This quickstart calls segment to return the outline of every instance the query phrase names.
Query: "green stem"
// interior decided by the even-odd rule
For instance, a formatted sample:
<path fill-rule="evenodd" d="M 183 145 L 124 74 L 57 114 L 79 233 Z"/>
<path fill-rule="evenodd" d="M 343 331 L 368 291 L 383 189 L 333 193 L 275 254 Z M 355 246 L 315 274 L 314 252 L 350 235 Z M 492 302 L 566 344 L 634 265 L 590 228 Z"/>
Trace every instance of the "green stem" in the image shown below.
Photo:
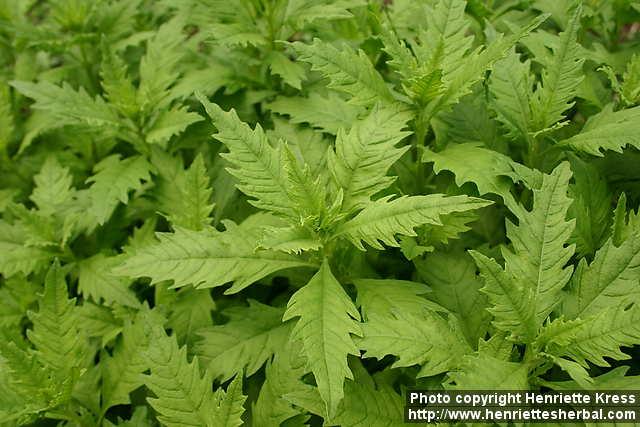
<path fill-rule="evenodd" d="M 538 154 L 538 142 L 536 138 L 529 138 L 528 136 L 527 141 L 528 150 L 527 153 L 527 157 L 525 161 L 528 167 L 535 169 L 537 167 L 538 159 L 537 160 Z"/>
<path fill-rule="evenodd" d="M 425 166 L 421 158 L 422 149 L 424 146 L 428 130 L 425 122 L 421 114 L 416 118 L 415 133 L 415 138 L 413 142 L 414 159 L 416 162 L 416 183 L 417 191 L 420 195 L 424 190 Z"/>

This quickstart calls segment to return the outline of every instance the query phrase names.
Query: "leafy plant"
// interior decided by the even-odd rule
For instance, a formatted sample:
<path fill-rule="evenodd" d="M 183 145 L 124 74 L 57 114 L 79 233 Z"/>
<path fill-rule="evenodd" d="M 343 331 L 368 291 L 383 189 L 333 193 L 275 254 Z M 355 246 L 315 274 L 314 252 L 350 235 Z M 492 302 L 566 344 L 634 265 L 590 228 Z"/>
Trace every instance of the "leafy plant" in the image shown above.
<path fill-rule="evenodd" d="M 640 318 L 640 105 L 640 11 L 635 2 L 407 0 L 227 0 L 0 1 L 0 109 L 0 331 L 0 425 L 290 426 L 307 425 L 386 426 L 403 424 L 403 393 L 409 386 L 430 389 L 638 389 L 636 363 Z"/>

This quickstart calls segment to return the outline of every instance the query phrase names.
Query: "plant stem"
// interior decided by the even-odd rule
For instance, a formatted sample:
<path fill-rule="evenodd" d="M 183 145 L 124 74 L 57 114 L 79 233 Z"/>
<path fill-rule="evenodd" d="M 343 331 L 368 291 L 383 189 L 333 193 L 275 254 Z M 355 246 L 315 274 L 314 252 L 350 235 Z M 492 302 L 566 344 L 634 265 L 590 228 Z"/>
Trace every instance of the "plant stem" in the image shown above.
<path fill-rule="evenodd" d="M 424 190 L 424 182 L 425 168 L 421 158 L 422 149 L 424 146 L 425 140 L 427 133 L 427 126 L 421 114 L 420 113 L 416 119 L 415 130 L 415 135 L 416 137 L 413 142 L 414 158 L 416 162 L 416 188 L 418 193 L 421 194 Z"/>

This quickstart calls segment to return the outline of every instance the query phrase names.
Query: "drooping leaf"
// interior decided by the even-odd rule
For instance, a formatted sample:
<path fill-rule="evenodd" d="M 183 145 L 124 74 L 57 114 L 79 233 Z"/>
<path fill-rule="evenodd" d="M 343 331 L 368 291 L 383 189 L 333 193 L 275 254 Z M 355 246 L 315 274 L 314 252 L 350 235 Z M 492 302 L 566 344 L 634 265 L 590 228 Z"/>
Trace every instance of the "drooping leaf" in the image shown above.
<path fill-rule="evenodd" d="M 375 357 L 380 359 L 389 354 L 399 357 L 391 367 L 405 367 L 418 364 L 421 368 L 417 377 L 437 375 L 455 368 L 463 355 L 470 352 L 470 348 L 457 328 L 456 322 L 448 322 L 435 313 L 427 311 L 416 314 L 411 314 L 399 312 L 396 318 L 388 318 L 374 317 L 362 325 L 363 337 L 360 341 L 360 346 L 365 352 L 365 357 Z"/>
<path fill-rule="evenodd" d="M 203 230 L 198 232 L 177 228 L 174 233 L 158 233 L 159 242 L 139 249 L 120 266 L 113 270 L 118 274 L 134 277 L 143 276 L 151 277 L 153 283 L 165 280 L 173 280 L 173 288 L 192 284 L 198 288 L 204 288 L 221 286 L 229 282 L 235 283 L 227 292 L 237 292 L 269 274 L 282 269 L 314 265 L 304 260 L 279 252 L 267 250 L 257 250 L 253 242 L 259 234 L 259 228 L 247 228 L 239 227 L 222 233 L 214 230 Z"/>
<path fill-rule="evenodd" d="M 283 310 L 265 305 L 253 300 L 249 300 L 249 307 L 235 307 L 225 310 L 224 314 L 229 317 L 229 322 L 222 325 L 211 326 L 201 329 L 197 333 L 201 339 L 196 342 L 194 351 L 207 366 L 213 377 L 225 381 L 237 374 L 253 375 L 275 353 L 285 345 L 291 330 L 291 324 L 282 322 Z"/>
<path fill-rule="evenodd" d="M 347 364 L 348 354 L 359 355 L 358 350 L 351 335 L 362 335 L 359 324 L 360 314 L 340 284 L 333 275 L 326 259 L 319 270 L 306 285 L 295 293 L 290 299 L 282 321 L 298 318 L 291 335 L 292 340 L 302 340 L 303 353 L 314 376 L 327 413 L 330 418 L 334 415 L 344 395 L 344 380 L 354 378 Z"/>
<path fill-rule="evenodd" d="M 394 102 L 391 92 L 379 73 L 375 69 L 364 52 L 360 50 L 356 51 L 345 46 L 340 48 L 316 38 L 311 45 L 298 42 L 293 44 L 299 60 L 308 62 L 312 65 L 312 69 L 319 71 L 330 80 L 328 87 L 344 92 L 351 95 L 350 102 L 359 105 L 371 105 L 378 101 Z"/>

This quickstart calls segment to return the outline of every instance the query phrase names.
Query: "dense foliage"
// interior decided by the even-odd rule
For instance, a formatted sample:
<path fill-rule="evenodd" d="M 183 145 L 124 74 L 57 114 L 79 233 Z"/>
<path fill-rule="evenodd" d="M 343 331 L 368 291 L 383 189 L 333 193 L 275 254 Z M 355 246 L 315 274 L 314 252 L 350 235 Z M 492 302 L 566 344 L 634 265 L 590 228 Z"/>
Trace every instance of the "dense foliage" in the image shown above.
<path fill-rule="evenodd" d="M 640 246 L 640 1 L 627 0 L 1 0 L 0 17 L 0 425 L 131 426 L 390 426 L 403 424 L 403 392 L 408 386 L 435 389 L 640 389 Z"/>

